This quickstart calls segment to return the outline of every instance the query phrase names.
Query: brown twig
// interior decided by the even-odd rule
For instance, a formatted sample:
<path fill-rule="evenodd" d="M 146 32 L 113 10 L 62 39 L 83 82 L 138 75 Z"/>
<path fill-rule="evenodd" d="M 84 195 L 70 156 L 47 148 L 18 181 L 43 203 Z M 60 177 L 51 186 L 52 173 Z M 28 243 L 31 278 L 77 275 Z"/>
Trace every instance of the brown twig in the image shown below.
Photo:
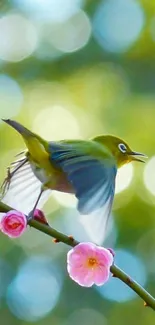
<path fill-rule="evenodd" d="M 119 279 L 123 282 L 139 295 L 143 300 L 144 302 L 144 306 L 148 306 L 155 310 L 155 299 L 141 286 L 135 281 L 127 274 L 116 265 L 114 263 L 111 267 L 111 272 L 113 276 Z M 77 242 L 72 236 L 67 236 L 63 233 L 59 232 L 48 225 L 42 223 L 35 220 L 32 220 L 28 222 L 30 226 L 54 238 L 56 243 L 57 242 L 61 242 L 73 247 L 78 244 L 78 240 Z M 0 212 L 7 212 L 13 209 L 0 201 Z"/>

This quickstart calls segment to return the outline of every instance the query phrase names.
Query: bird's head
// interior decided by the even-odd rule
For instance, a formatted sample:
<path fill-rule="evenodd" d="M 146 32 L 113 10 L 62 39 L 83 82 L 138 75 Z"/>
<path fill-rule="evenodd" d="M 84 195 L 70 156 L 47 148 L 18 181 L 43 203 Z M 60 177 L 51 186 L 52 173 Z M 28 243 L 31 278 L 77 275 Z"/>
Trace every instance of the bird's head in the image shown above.
<path fill-rule="evenodd" d="M 121 139 L 114 136 L 109 135 L 105 135 L 103 136 L 99 136 L 94 139 L 96 141 L 103 144 L 103 145 L 107 147 L 107 148 L 112 154 L 115 158 L 117 163 L 117 166 L 120 167 L 123 165 L 133 161 L 146 162 L 140 157 L 147 158 L 147 157 L 145 154 L 131 150 L 131 149 L 127 143 Z"/>

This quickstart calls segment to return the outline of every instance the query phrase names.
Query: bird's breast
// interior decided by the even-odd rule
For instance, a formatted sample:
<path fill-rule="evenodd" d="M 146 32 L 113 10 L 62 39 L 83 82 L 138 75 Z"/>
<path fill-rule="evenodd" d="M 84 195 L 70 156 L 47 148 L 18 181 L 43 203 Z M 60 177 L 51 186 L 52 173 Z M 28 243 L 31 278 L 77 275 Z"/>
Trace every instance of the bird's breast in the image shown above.
<path fill-rule="evenodd" d="M 36 165 L 32 163 L 30 164 L 31 166 L 31 168 L 35 176 L 39 179 L 42 184 L 44 184 L 48 182 L 49 181 L 49 177 L 46 173 L 46 171 L 42 168 L 40 168 Z"/>
<path fill-rule="evenodd" d="M 67 193 L 74 193 L 74 190 L 71 184 L 68 180 L 66 175 L 63 171 L 55 169 L 56 170 L 52 169 L 52 170 L 50 173 L 45 170 L 47 169 L 42 168 L 31 162 L 31 167 L 34 174 L 40 181 L 43 184 L 47 184 L 47 187 L 53 190 L 54 190 Z"/>

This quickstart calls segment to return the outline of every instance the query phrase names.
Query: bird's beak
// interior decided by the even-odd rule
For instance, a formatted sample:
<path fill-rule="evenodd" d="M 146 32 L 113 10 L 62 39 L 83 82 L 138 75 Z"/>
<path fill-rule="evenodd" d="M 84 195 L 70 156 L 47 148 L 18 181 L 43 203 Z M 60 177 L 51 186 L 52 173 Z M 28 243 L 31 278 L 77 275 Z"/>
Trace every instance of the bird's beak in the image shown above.
<path fill-rule="evenodd" d="M 138 157 L 142 157 L 146 159 L 147 158 L 148 158 L 145 154 L 137 152 L 133 152 L 135 151 L 131 152 L 133 151 L 129 152 L 128 154 L 131 158 L 132 161 L 138 161 L 144 163 L 145 163 L 145 160 L 144 160 Z"/>

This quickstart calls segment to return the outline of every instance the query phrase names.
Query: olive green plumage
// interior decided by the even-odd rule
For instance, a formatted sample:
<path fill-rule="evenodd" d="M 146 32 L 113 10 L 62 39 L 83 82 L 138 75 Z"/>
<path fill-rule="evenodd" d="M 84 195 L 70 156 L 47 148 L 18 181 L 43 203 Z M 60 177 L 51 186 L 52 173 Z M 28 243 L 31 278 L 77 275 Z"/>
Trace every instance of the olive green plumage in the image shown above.
<path fill-rule="evenodd" d="M 65 140 L 54 142 L 49 142 L 43 139 L 26 128 L 16 121 L 8 120 L 3 120 L 8 124 L 18 131 L 22 136 L 27 148 L 24 156 L 15 163 L 4 183 L 2 188 L 3 192 L 3 201 L 8 204 L 13 203 L 12 201 L 16 201 L 14 208 L 18 208 L 20 201 L 20 209 L 27 214 L 37 204 L 40 208 L 49 195 L 49 189 L 69 193 L 75 194 L 78 200 L 77 208 L 82 215 L 86 215 L 82 219 L 86 229 L 95 241 L 101 242 L 105 235 L 105 232 L 113 201 L 115 188 L 115 179 L 118 168 L 125 164 L 135 160 L 142 161 L 138 156 L 143 156 L 145 155 L 132 151 L 130 148 L 122 139 L 109 135 L 101 135 L 89 140 Z M 21 203 L 23 201 L 23 208 Z"/>

